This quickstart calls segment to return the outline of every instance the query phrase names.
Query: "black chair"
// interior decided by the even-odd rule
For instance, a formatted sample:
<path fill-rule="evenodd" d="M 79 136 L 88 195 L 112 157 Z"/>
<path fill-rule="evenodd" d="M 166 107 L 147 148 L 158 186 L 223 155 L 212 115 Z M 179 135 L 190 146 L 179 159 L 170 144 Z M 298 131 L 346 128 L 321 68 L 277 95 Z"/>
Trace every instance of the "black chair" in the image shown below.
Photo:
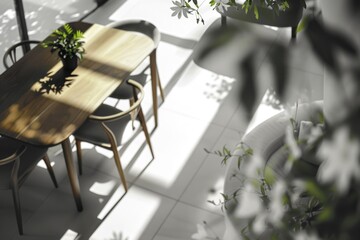
<path fill-rule="evenodd" d="M 3 63 L 6 69 L 7 69 L 21 58 L 24 54 L 24 48 L 25 50 L 25 51 L 30 49 L 36 46 L 40 43 L 40 41 L 34 40 L 25 40 L 15 44 L 8 49 L 5 53 L 3 57 Z"/>
<path fill-rule="evenodd" d="M 134 114 L 138 116 L 143 131 L 145 135 L 146 141 L 150 149 L 153 159 L 154 155 L 150 139 L 146 124 L 146 121 L 142 111 L 141 104 L 140 106 L 144 94 L 142 86 L 134 80 L 128 80 L 127 83 L 134 88 L 134 103 L 128 110 L 123 111 L 111 106 L 103 104 L 91 115 L 89 117 L 81 127 L 73 134 L 75 138 L 77 151 L 79 169 L 79 173 L 82 174 L 82 165 L 81 142 L 84 141 L 104 148 L 113 151 L 115 163 L 122 182 L 124 186 L 125 192 L 127 192 L 128 188 L 124 172 L 121 163 L 119 154 L 117 147 L 124 144 L 123 135 L 127 125 L 131 122 L 131 114 Z M 137 89 L 139 92 L 139 97 L 136 91 Z"/>
<path fill-rule="evenodd" d="M 11 189 L 12 191 L 18 228 L 20 235 L 24 234 L 23 233 L 22 219 L 19 195 L 19 189 L 21 186 L 40 160 L 43 159 L 47 167 L 47 169 L 56 188 L 58 187 L 56 179 L 47 154 L 47 147 L 36 147 L 28 144 L 24 144 L 20 142 L 6 137 L 0 136 L 0 189 Z"/>
<path fill-rule="evenodd" d="M 152 87 L 153 106 L 153 110 L 155 122 L 155 129 L 158 124 L 158 107 L 156 89 L 156 85 L 158 85 L 162 101 L 164 101 L 164 94 L 162 86 L 160 81 L 156 58 L 156 52 L 160 39 L 161 34 L 157 27 L 151 23 L 144 20 L 126 20 L 124 21 L 114 22 L 106 26 L 118 29 L 141 33 L 147 36 L 153 40 L 154 44 L 154 48 L 150 55 L 150 67 Z M 125 84 L 123 84 L 116 90 L 115 90 L 111 97 L 119 99 L 132 99 L 132 88 Z M 137 81 L 144 86 L 146 82 L 144 78 L 137 79 L 133 77 Z"/>

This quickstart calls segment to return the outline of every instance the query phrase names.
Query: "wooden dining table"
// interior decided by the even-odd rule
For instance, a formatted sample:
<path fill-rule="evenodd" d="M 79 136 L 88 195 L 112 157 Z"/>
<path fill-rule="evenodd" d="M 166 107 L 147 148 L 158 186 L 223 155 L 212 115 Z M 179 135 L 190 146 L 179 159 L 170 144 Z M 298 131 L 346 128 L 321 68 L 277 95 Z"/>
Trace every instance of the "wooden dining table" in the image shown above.
<path fill-rule="evenodd" d="M 79 212 L 83 209 L 80 193 L 80 188 L 77 173 L 74 166 L 71 147 L 69 138 L 72 134 L 130 74 L 154 49 L 154 43 L 150 38 L 143 34 L 110 28 L 97 24 L 92 24 L 84 22 L 73 22 L 69 25 L 75 30 L 80 30 L 84 32 L 84 46 L 86 53 L 76 69 L 71 72 L 65 71 L 60 60 L 55 53 L 51 53 L 49 48 L 45 48 L 39 45 L 34 48 L 7 70 L 0 75 L 0 135 L 7 136 L 33 145 L 50 146 L 61 144 L 73 195 Z"/>

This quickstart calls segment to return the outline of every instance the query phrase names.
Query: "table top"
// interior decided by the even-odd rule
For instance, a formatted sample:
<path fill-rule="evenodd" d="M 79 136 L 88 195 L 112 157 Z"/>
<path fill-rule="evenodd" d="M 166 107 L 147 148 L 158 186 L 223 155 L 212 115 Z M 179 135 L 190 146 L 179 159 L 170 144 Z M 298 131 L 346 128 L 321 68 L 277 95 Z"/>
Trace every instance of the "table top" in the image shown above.
<path fill-rule="evenodd" d="M 60 143 L 69 137 L 86 119 L 122 82 L 151 52 L 154 48 L 154 43 L 150 38 L 142 34 L 110 28 L 96 24 L 91 24 L 83 22 L 74 22 L 70 24 L 74 30 L 80 30 L 84 32 L 84 46 L 86 53 L 76 69 L 71 73 L 64 71 L 61 62 L 56 53 L 51 54 L 49 48 L 44 48 L 39 45 L 33 49 L 0 76 L 0 133 L 13 138 L 36 145 L 54 145 Z M 48 90 L 56 85 L 56 89 Z"/>

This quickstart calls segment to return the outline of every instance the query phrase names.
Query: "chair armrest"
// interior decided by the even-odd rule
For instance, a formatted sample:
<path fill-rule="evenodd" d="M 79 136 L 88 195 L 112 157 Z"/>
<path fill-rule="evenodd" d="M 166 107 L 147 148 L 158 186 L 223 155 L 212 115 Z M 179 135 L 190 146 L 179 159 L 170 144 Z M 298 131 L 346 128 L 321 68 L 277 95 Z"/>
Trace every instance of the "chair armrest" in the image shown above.
<path fill-rule="evenodd" d="M 128 109 L 125 111 L 124 111 L 114 114 L 106 116 L 101 116 L 95 115 L 93 114 L 88 117 L 90 119 L 88 120 L 103 121 L 110 121 L 118 119 L 124 116 L 137 109 L 140 105 L 141 101 L 142 101 L 144 96 L 144 92 L 143 87 L 139 83 L 131 79 L 126 82 L 134 87 L 134 91 L 136 89 L 139 91 L 140 95 L 141 96 L 137 97 L 137 101 Z"/>
<path fill-rule="evenodd" d="M 9 156 L 8 156 L 4 158 L 0 159 L 0 166 L 3 165 L 10 163 L 18 159 L 19 159 L 20 156 L 25 152 L 26 148 L 26 146 L 22 145 L 21 147 L 17 149 L 17 151 Z"/>

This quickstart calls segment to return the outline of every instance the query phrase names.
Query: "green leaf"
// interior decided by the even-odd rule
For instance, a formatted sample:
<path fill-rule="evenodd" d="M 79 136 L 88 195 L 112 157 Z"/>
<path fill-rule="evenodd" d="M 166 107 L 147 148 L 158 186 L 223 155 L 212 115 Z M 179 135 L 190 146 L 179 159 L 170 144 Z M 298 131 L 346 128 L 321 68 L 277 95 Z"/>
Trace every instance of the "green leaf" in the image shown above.
<path fill-rule="evenodd" d="M 229 196 L 227 194 L 221 193 L 219 194 L 223 197 L 224 201 L 225 201 L 229 200 Z"/>
<path fill-rule="evenodd" d="M 333 209 L 329 207 L 324 207 L 321 211 L 319 215 L 317 216 L 317 220 L 319 220 L 321 222 L 327 221 L 329 219 L 333 216 Z"/>
<path fill-rule="evenodd" d="M 323 202 L 327 199 L 327 195 L 326 194 L 322 189 L 322 188 L 317 185 L 314 181 L 307 181 L 305 187 L 306 185 L 306 189 L 309 193 L 310 194 L 318 199 L 322 202 Z"/>
<path fill-rule="evenodd" d="M 271 186 L 275 183 L 276 179 L 276 176 L 274 172 L 271 168 L 267 167 L 265 167 L 264 174 L 264 180 L 270 190 L 271 188 Z"/>
<path fill-rule="evenodd" d="M 262 195 L 266 195 L 265 191 L 264 186 L 262 183 L 260 186 L 260 190 Z"/>
<path fill-rule="evenodd" d="M 204 151 L 209 154 L 212 152 L 208 150 L 209 149 L 204 148 Z"/>
<path fill-rule="evenodd" d="M 237 197 L 240 190 L 239 188 L 238 191 L 237 189 L 234 193 L 233 191 L 232 197 L 235 199 Z"/>
<path fill-rule="evenodd" d="M 258 20 L 259 18 L 259 14 L 257 5 L 254 5 L 254 14 L 256 19 Z"/>
<path fill-rule="evenodd" d="M 224 155 L 228 155 L 231 156 L 231 154 L 230 150 L 226 148 L 226 145 L 225 147 L 224 145 L 223 150 Z"/>
<path fill-rule="evenodd" d="M 253 149 L 252 148 L 248 148 L 245 150 L 245 154 L 251 156 L 253 155 Z"/>
<path fill-rule="evenodd" d="M 298 24 L 297 29 L 296 31 L 299 32 L 303 31 L 306 27 L 309 21 L 309 18 L 305 16 L 305 17 L 301 19 L 300 23 Z"/>
<path fill-rule="evenodd" d="M 64 24 L 64 29 L 67 35 L 70 35 L 73 31 L 73 30 L 69 24 Z"/>
<path fill-rule="evenodd" d="M 246 233 L 248 232 L 248 226 L 245 226 L 245 227 L 241 229 L 241 235 L 244 240 L 250 240 L 250 239 L 247 235 Z"/>

